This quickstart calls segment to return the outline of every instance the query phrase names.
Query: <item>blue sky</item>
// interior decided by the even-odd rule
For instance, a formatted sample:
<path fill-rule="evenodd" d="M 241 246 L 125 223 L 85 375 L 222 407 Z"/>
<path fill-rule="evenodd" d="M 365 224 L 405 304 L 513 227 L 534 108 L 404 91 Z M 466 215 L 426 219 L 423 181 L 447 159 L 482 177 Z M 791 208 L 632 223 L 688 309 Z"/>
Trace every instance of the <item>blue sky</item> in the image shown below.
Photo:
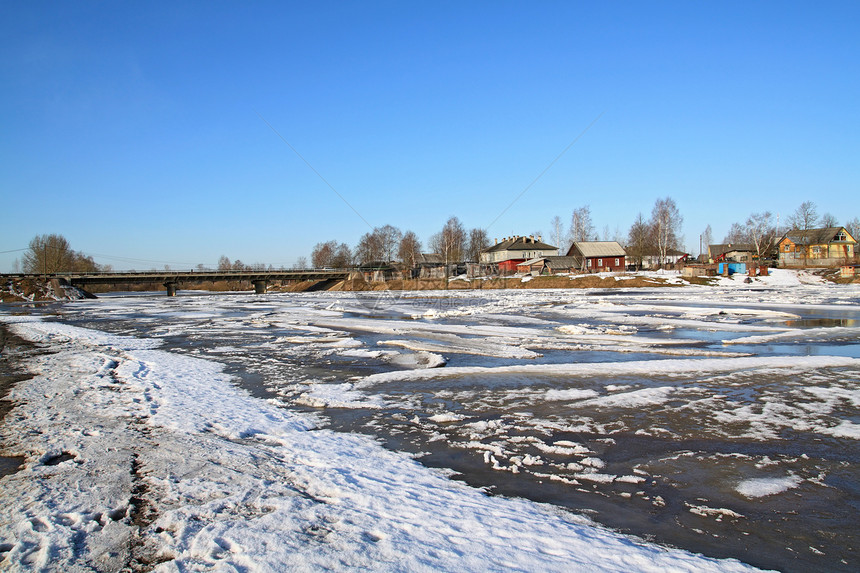
<path fill-rule="evenodd" d="M 696 253 L 700 234 L 709 223 L 717 240 L 751 213 L 770 210 L 784 219 L 806 199 L 843 221 L 860 216 L 860 2 L 427 2 L 259 2 L 255 3 L 5 2 L 0 10 L 0 252 L 0 271 L 8 271 L 35 234 L 60 233 L 77 249 L 117 268 L 186 267 L 216 263 L 219 257 L 289 266 L 318 242 L 333 239 L 353 245 L 372 226 L 388 224 L 416 232 L 425 243 L 454 214 L 468 227 L 489 227 L 490 237 L 548 231 L 555 215 L 567 223 L 574 208 L 589 204 L 597 230 L 626 233 L 639 211 L 648 217 L 656 198 L 672 196 L 684 218 L 685 244 Z M 268 121 L 359 214 L 361 218 L 269 128 Z M 580 134 L 576 143 L 500 218 L 496 218 Z"/>

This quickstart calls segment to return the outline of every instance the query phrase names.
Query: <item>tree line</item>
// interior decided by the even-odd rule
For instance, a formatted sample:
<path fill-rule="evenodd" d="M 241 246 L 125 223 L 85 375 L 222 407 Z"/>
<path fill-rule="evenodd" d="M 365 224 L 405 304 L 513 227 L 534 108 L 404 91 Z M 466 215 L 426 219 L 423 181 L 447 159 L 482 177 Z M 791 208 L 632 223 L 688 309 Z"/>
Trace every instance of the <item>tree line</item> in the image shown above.
<path fill-rule="evenodd" d="M 350 248 L 348 244 L 332 240 L 315 244 L 311 254 L 311 265 L 315 268 L 341 268 L 350 266 L 400 261 L 411 267 L 415 266 L 422 251 L 422 243 L 413 231 L 403 231 L 389 224 L 375 228 L 370 232 L 364 234 L 354 248 Z M 490 245 L 486 230 L 478 228 L 467 230 L 456 216 L 451 216 L 440 231 L 431 236 L 427 244 L 430 251 L 443 257 L 446 262 L 457 262 L 467 260 L 477 261 L 481 251 Z M 307 266 L 307 259 L 300 257 L 294 266 L 301 268 Z"/>
<path fill-rule="evenodd" d="M 662 264 L 669 260 L 669 255 L 685 250 L 682 232 L 683 218 L 674 199 L 666 197 L 656 199 L 648 219 L 640 212 L 626 233 L 617 228 L 612 232 L 607 225 L 600 236 L 594 224 L 589 204 L 574 208 L 567 226 L 558 215 L 550 220 L 550 233 L 534 232 L 535 236 L 544 236 L 559 249 L 560 254 L 566 254 L 574 242 L 615 240 L 624 246 L 631 263 L 640 264 L 645 257 L 654 257 Z M 414 232 L 401 230 L 389 223 L 363 235 L 355 247 L 333 240 L 316 244 L 311 254 L 310 265 L 316 268 L 340 268 L 373 263 L 387 263 L 399 261 L 413 268 L 423 245 Z M 426 245 L 429 252 L 440 255 L 445 262 L 479 261 L 480 252 L 491 245 L 487 229 L 474 228 L 467 231 L 456 216 L 451 216 L 439 232 L 431 236 Z M 762 258 L 772 251 L 781 235 L 773 214 L 767 212 L 753 213 L 742 223 L 733 223 L 722 243 L 750 244 Z M 840 227 L 834 215 L 826 214 L 819 217 L 814 203 L 806 201 L 787 219 L 782 231 L 792 229 L 807 230 L 819 227 Z M 700 236 L 700 253 L 707 253 L 709 245 L 713 244 L 712 230 L 709 224 Z M 843 225 L 853 237 L 857 238 L 860 227 L 860 220 L 856 217 Z M 295 266 L 300 269 L 308 266 L 308 259 L 300 257 Z"/>
<path fill-rule="evenodd" d="M 625 247 L 631 263 L 641 264 L 643 257 L 657 257 L 664 263 L 671 252 L 683 250 L 684 237 L 680 234 L 683 218 L 671 196 L 656 200 L 648 219 L 640 212 L 625 235 L 617 227 L 613 234 L 608 227 L 604 227 L 602 236 L 596 231 L 589 204 L 573 209 L 569 225 L 565 225 L 559 215 L 550 220 L 550 232 L 545 235 L 559 250 L 560 254 L 566 254 L 574 242 L 602 240 L 615 240 Z M 313 248 L 310 261 L 302 255 L 297 260 L 293 268 L 345 268 L 363 264 L 401 262 L 413 268 L 422 252 L 422 243 L 413 231 L 403 231 L 388 223 L 364 234 L 355 247 L 333 240 L 317 243 Z M 855 217 L 840 225 L 837 218 L 829 212 L 819 216 L 816 204 L 806 200 L 786 220 L 784 225 L 769 211 L 751 213 L 743 222 L 733 222 L 722 243 L 751 245 L 761 259 L 771 253 L 784 232 L 791 229 L 802 231 L 824 227 L 844 227 L 856 241 L 860 236 L 860 219 Z M 92 257 L 72 249 L 65 237 L 56 233 L 34 236 L 22 257 L 21 270 L 26 273 L 38 273 L 110 271 L 112 266 L 97 264 Z M 439 231 L 430 237 L 426 245 L 427 251 L 438 255 L 447 263 L 479 260 L 482 251 L 491 245 L 487 229 L 477 228 L 467 229 L 456 216 L 451 216 Z M 218 270 L 264 270 L 273 267 L 260 263 L 249 265 L 222 255 L 218 263 Z M 713 239 L 711 226 L 707 225 L 700 237 L 700 252 L 706 252 Z M 539 231 L 534 236 L 545 236 Z"/>

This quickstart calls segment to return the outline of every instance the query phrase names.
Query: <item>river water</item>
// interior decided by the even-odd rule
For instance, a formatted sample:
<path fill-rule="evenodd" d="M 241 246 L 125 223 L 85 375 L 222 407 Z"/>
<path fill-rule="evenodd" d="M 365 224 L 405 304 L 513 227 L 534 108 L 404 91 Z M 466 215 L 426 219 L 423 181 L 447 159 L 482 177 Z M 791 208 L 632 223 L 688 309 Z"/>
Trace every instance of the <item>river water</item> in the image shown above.
<path fill-rule="evenodd" d="M 860 358 L 860 304 L 855 290 L 793 289 L 664 289 L 402 293 L 208 294 L 113 296 L 38 309 L 51 319 L 114 333 L 162 339 L 164 349 L 225 363 L 243 387 L 284 407 L 310 412 L 331 429 L 375 435 L 388 448 L 409 452 L 425 465 L 453 470 L 451 476 L 495 495 L 519 496 L 575 510 L 620 531 L 714 557 L 733 557 L 757 566 L 788 571 L 856 571 L 860 493 L 860 391 L 860 366 L 844 358 Z"/>

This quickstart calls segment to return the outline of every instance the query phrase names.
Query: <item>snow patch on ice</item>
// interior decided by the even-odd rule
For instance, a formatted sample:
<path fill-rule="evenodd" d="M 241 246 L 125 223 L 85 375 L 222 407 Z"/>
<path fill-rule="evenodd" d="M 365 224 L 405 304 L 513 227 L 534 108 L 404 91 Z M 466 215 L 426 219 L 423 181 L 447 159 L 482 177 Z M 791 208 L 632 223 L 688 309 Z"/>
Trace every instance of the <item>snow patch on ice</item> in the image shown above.
<path fill-rule="evenodd" d="M 749 498 L 755 498 L 775 495 L 796 487 L 802 483 L 802 479 L 794 475 L 790 475 L 783 477 L 759 478 L 746 479 L 740 482 L 736 487 L 736 491 Z"/>

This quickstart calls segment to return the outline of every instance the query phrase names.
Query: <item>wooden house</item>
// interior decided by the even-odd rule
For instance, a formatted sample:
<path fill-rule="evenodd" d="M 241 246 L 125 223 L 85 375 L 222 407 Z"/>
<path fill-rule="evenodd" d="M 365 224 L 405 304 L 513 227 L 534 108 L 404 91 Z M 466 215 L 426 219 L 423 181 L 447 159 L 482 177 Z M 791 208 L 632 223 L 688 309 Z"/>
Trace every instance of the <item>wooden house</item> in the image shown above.
<path fill-rule="evenodd" d="M 577 270 L 588 272 L 617 272 L 625 270 L 625 261 L 626 253 L 623 247 L 616 241 L 592 241 L 588 242 L 574 242 L 567 253 L 567 257 L 573 257 L 576 261 Z"/>
<path fill-rule="evenodd" d="M 856 241 L 844 227 L 829 227 L 803 231 L 794 229 L 786 232 L 777 244 L 779 265 L 783 267 L 812 265 L 817 266 L 838 266 L 854 260 Z"/>

